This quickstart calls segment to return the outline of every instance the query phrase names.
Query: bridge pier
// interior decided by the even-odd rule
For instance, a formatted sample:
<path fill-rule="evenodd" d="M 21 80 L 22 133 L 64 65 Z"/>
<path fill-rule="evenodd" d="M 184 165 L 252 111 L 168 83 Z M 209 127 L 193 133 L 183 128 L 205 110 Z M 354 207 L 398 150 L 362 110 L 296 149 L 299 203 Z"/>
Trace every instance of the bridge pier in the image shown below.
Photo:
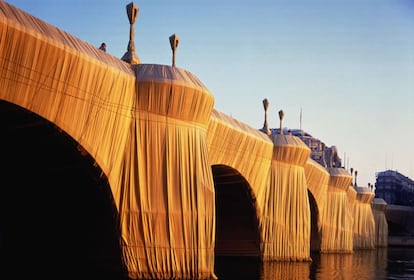
<path fill-rule="evenodd" d="M 353 215 L 354 219 L 353 226 L 354 231 L 353 246 L 354 250 L 357 249 L 375 249 L 376 246 L 375 241 L 375 222 L 371 205 L 373 199 L 375 195 L 369 188 L 363 187 L 355 187 L 356 191 L 356 198 L 355 203 L 353 209 Z"/>
<path fill-rule="evenodd" d="M 304 167 L 310 154 L 310 150 L 298 137 L 290 135 L 274 134 L 270 136 L 274 146 L 269 178 L 269 186 L 264 190 L 267 194 L 262 197 L 266 200 L 261 202 L 263 216 L 261 220 L 261 229 L 263 240 L 262 258 L 265 260 L 282 260 L 305 261 L 310 260 L 310 232 L 311 228 L 310 211 Z"/>
<path fill-rule="evenodd" d="M 131 278 L 182 279 L 214 279 L 214 269 L 215 197 L 211 168 L 208 159 L 205 132 L 213 106 L 213 97 L 201 83 L 190 73 L 175 67 L 156 65 L 141 65 L 133 65 L 136 76 L 136 97 L 124 160 L 119 192 L 119 211 L 121 227 L 121 244 L 124 258 Z"/>
<path fill-rule="evenodd" d="M 328 186 L 327 198 L 327 202 L 322 219 L 322 235 L 321 252 L 338 252 L 351 253 L 353 249 L 353 231 L 352 210 L 347 195 L 348 188 L 350 187 L 352 180 L 352 176 L 343 168 L 337 168 L 331 167 L 326 169 L 330 174 Z"/>
<path fill-rule="evenodd" d="M 374 198 L 372 204 L 372 209 L 374 217 L 376 229 L 375 234 L 376 234 L 375 238 L 375 242 L 377 247 L 387 247 L 388 245 L 388 225 L 386 217 L 385 212 L 387 208 L 387 204 L 384 199 L 378 198 Z"/>

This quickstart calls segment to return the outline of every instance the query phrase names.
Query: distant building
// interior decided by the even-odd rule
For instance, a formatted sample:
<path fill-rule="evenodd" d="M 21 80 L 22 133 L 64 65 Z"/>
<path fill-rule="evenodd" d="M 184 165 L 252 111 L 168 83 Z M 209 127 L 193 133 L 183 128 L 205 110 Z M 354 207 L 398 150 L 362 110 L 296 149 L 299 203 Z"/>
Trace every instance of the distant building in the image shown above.
<path fill-rule="evenodd" d="M 376 174 L 375 193 L 375 197 L 384 199 L 388 204 L 400 205 L 405 206 L 414 206 L 414 181 L 406 176 L 396 171 L 386 170 L 387 171 L 377 172 Z"/>
<path fill-rule="evenodd" d="M 310 157 L 324 167 L 342 167 L 342 161 L 338 154 L 336 146 L 327 147 L 322 141 L 314 137 L 308 133 L 300 129 L 287 129 L 283 129 L 283 134 L 291 134 L 299 138 L 310 148 L 311 152 Z M 281 129 L 271 129 L 271 134 L 278 134 Z"/>

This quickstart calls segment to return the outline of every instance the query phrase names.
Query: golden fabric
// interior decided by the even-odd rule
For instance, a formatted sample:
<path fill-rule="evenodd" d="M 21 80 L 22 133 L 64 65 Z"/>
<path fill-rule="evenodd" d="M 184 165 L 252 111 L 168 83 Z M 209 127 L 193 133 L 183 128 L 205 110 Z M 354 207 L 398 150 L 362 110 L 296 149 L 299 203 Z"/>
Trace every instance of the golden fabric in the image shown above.
<path fill-rule="evenodd" d="M 135 119 L 130 128 L 130 146 L 125 149 L 125 163 L 120 183 L 122 187 L 117 195 L 121 203 L 119 207 L 121 221 L 124 256 L 129 266 L 130 277 L 147 278 L 213 278 L 214 260 L 215 205 L 213 181 L 207 153 L 206 136 L 207 121 L 213 106 L 213 98 L 200 83 L 194 83 L 195 77 L 183 70 L 159 65 L 141 65 L 134 66 L 137 78 L 137 108 L 135 112 Z"/>
<path fill-rule="evenodd" d="M 346 194 L 352 180 L 352 177 L 344 168 L 327 168 L 330 175 L 327 197 L 327 202 L 322 220 L 322 233 L 321 252 L 352 252 L 353 248 L 353 228 L 352 207 L 348 195 L 351 195 L 352 198 L 352 191 L 350 194 Z"/>
<path fill-rule="evenodd" d="M 291 135 L 274 134 L 270 136 L 273 142 L 275 147 L 273 151 L 273 160 L 281 162 L 285 162 L 293 165 L 304 166 L 309 158 L 310 154 L 310 150 L 308 146 L 299 138 L 295 136 Z"/>
<path fill-rule="evenodd" d="M 376 238 L 375 227 L 375 222 L 371 205 L 374 195 L 368 188 L 356 187 L 357 196 L 355 202 L 353 206 L 353 216 L 354 220 L 353 225 L 354 230 L 353 247 L 355 249 L 373 249 L 376 247 L 375 236 Z"/>
<path fill-rule="evenodd" d="M 385 213 L 387 206 L 386 202 L 382 199 L 378 198 L 374 198 L 371 204 L 375 222 L 375 238 L 376 246 L 379 247 L 387 247 L 388 245 L 388 225 Z"/>
<path fill-rule="evenodd" d="M 353 206 L 354 205 L 357 198 L 357 191 L 351 186 L 347 188 L 346 191 L 347 196 L 349 204 L 351 205 L 349 206 Z"/>
<path fill-rule="evenodd" d="M 229 166 L 237 170 L 246 180 L 252 189 L 252 193 L 256 202 L 256 209 L 261 241 L 262 259 L 267 260 L 279 259 L 284 260 L 309 260 L 310 234 L 310 211 L 304 167 L 310 154 L 310 150 L 299 138 L 289 135 L 272 135 L 270 139 L 267 135 L 240 122 L 220 112 L 213 110 L 207 133 L 209 156 L 211 164 L 221 164 Z"/>
<path fill-rule="evenodd" d="M 310 149 L 297 137 L 290 135 L 284 135 L 276 134 L 271 136 L 274 146 L 273 158 L 271 166 L 270 179 L 270 183 L 263 196 L 267 202 L 262 204 L 263 206 L 261 225 L 264 236 L 263 259 L 268 260 L 293 260 L 298 261 L 310 260 L 310 208 L 309 204 L 304 166 L 310 154 Z"/>
<path fill-rule="evenodd" d="M 28 109 L 49 120 L 76 140 L 96 161 L 107 177 L 119 212 L 123 257 L 131 278 L 151 277 L 164 278 L 214 278 L 214 248 L 215 216 L 214 189 L 206 142 L 206 128 L 215 99 L 195 76 L 181 69 L 158 65 L 130 65 L 66 33 L 23 12 L 0 0 L 0 98 Z"/>
<path fill-rule="evenodd" d="M 325 172 L 309 162 L 310 149 L 298 138 L 291 135 L 267 135 L 213 109 L 214 99 L 204 85 L 190 72 L 170 66 L 142 64 L 132 66 L 0 0 L 0 98 L 25 108 L 50 121 L 69 135 L 94 158 L 108 179 L 116 206 L 119 211 L 123 257 L 131 278 L 214 278 L 215 198 L 211 166 L 215 164 L 224 164 L 236 169 L 247 181 L 254 197 L 261 241 L 262 259 L 309 260 L 310 232 L 310 209 L 307 189 L 308 185 L 323 214 L 321 218 L 322 242 L 327 250 L 348 251 L 352 242 L 347 239 L 352 232 L 349 204 L 345 193 L 351 181 L 349 174 L 339 169 L 330 169 L 328 186 Z"/>
<path fill-rule="evenodd" d="M 305 170 L 306 179 L 309 191 L 311 192 L 317 204 L 319 215 L 317 225 L 318 223 L 318 230 L 321 231 L 321 220 L 326 206 L 328 186 L 329 178 L 329 174 L 325 168 L 315 161 L 310 158 L 306 161 Z"/>
<path fill-rule="evenodd" d="M 207 141 L 210 165 L 221 164 L 229 166 L 239 171 L 248 182 L 258 200 L 260 200 L 259 195 L 260 190 L 267 187 L 273 148 L 273 144 L 267 135 L 242 123 L 219 111 L 213 110 L 208 126 L 207 133 Z"/>

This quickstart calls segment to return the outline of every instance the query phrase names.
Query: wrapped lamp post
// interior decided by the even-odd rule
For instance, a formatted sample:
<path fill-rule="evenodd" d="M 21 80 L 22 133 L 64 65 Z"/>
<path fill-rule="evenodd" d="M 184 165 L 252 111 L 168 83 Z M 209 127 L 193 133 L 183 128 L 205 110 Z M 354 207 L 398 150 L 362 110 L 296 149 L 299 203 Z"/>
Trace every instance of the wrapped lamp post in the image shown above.
<path fill-rule="evenodd" d="M 175 34 L 174 34 L 169 37 L 170 44 L 172 51 L 172 66 L 175 67 L 175 56 L 176 50 L 178 47 L 179 41 L 179 37 Z"/>
<path fill-rule="evenodd" d="M 126 9 L 128 17 L 130 24 L 130 31 L 129 40 L 127 48 L 127 52 L 123 55 L 122 60 L 131 64 L 140 64 L 140 61 L 138 57 L 135 52 L 134 33 L 134 24 L 138 16 L 139 9 L 137 5 L 132 2 L 126 6 Z"/>

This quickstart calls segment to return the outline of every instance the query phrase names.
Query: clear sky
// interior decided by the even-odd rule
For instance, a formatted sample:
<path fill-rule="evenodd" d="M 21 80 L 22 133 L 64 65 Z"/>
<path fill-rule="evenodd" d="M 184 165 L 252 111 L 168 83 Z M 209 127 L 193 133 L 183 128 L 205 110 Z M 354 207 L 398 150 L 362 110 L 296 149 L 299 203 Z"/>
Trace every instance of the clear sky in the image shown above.
<path fill-rule="evenodd" d="M 375 182 L 375 173 L 389 169 L 396 170 L 409 177 L 414 178 L 414 0 L 266 0 L 242 0 L 178 1 L 137 0 L 139 14 L 135 26 L 135 39 L 136 51 L 142 63 L 166 64 L 171 66 L 172 54 L 168 38 L 174 33 L 181 38 L 176 55 L 176 66 L 190 71 L 200 79 L 214 96 L 216 109 L 258 129 L 262 127 L 264 120 L 263 99 L 267 97 L 270 103 L 268 113 L 270 127 L 279 127 L 278 110 L 285 112 L 284 127 L 300 128 L 300 113 L 302 109 L 302 129 L 321 140 L 328 146 L 336 146 L 347 168 L 353 167 L 358 173 L 358 186 Z M 107 45 L 107 52 L 120 59 L 126 51 L 129 35 L 129 24 L 125 7 L 132 1 L 96 0 L 8 0 L 7 2 L 97 47 L 104 41 Z"/>

